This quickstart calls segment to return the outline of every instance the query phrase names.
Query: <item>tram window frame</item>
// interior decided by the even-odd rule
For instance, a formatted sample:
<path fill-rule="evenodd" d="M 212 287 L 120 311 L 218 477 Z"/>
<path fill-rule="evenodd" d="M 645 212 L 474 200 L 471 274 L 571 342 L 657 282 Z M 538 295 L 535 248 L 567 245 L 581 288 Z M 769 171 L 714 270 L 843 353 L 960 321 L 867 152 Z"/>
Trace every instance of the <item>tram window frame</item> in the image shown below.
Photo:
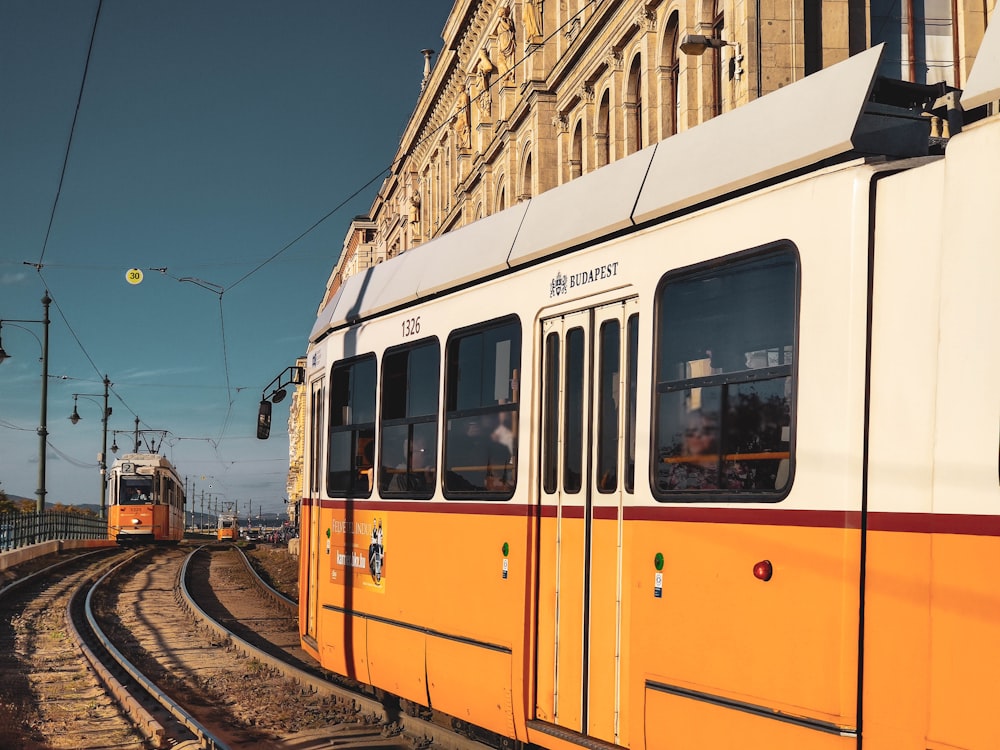
<path fill-rule="evenodd" d="M 334 362 L 330 371 L 329 400 L 329 418 L 327 432 L 326 490 L 329 497 L 369 498 L 372 494 L 376 463 L 375 446 L 376 404 L 378 365 L 374 352 Z M 368 444 L 372 448 L 370 457 L 365 454 Z M 370 375 L 360 369 L 371 366 Z M 343 480 L 339 485 L 335 483 L 335 478 Z M 348 378 L 345 384 L 345 373 Z"/>
<path fill-rule="evenodd" d="M 545 418 L 543 423 L 542 480 L 544 492 L 551 494 L 556 492 L 558 484 L 558 473 L 559 463 L 558 459 L 560 420 L 559 402 L 561 365 L 560 358 L 560 338 L 558 333 L 550 331 L 545 340 L 545 365 L 544 378 Z"/>
<path fill-rule="evenodd" d="M 445 423 L 443 429 L 442 485 L 445 498 L 451 500 L 510 500 L 516 490 L 521 367 L 523 332 L 520 320 L 515 314 L 453 331 L 448 338 L 445 350 Z M 484 444 L 482 471 L 462 467 L 479 467 L 479 463 L 469 463 L 470 456 L 458 456 L 477 447 L 466 429 L 480 428 L 485 423 L 488 429 L 504 427 L 509 431 L 508 457 L 498 477 L 493 465 L 492 443 L 499 442 L 493 430 Z"/>
<path fill-rule="evenodd" d="M 660 502 L 780 502 L 791 491 L 795 462 L 795 425 L 801 268 L 797 247 L 784 241 L 663 275 L 658 285 L 654 303 L 654 366 L 649 480 L 652 496 Z M 692 457 L 685 441 L 711 440 L 714 434 L 716 443 L 700 457 Z"/>
<path fill-rule="evenodd" d="M 310 467 L 308 480 L 308 490 L 310 494 L 320 493 L 322 478 L 326 474 L 321 465 L 321 458 L 324 454 L 325 448 L 325 434 L 323 420 L 326 404 L 326 382 L 322 380 L 310 382 L 310 402 L 309 426 L 310 434 L 309 449 L 310 453 L 309 458 Z"/>
<path fill-rule="evenodd" d="M 381 399 L 379 421 L 379 462 L 378 483 L 380 496 L 405 499 L 430 499 L 435 493 L 438 480 L 437 465 L 438 420 L 440 397 L 441 346 L 437 337 L 430 337 L 423 340 L 390 348 L 382 354 Z M 430 468 L 422 473 L 430 476 L 421 477 L 412 469 L 414 438 L 422 444 L 423 461 Z M 391 466 L 385 463 L 387 457 L 401 458 L 402 462 Z M 397 476 L 401 481 L 393 482 Z"/>
<path fill-rule="evenodd" d="M 635 487 L 636 445 L 637 421 L 639 326 L 639 313 L 632 313 L 626 320 L 625 338 L 626 352 L 626 382 L 625 467 L 624 488 L 627 493 L 633 494 Z"/>
<path fill-rule="evenodd" d="M 603 320 L 598 329 L 598 383 L 596 467 L 598 493 L 609 494 L 617 491 L 619 486 L 618 463 L 620 438 L 619 433 L 620 404 L 616 397 L 621 387 L 621 349 L 622 345 L 621 326 L 619 319 Z"/>
<path fill-rule="evenodd" d="M 587 366 L 586 357 L 586 337 L 583 327 L 575 326 L 566 331 L 566 389 L 563 416 L 564 423 L 563 478 L 563 492 L 569 494 L 577 494 L 582 491 L 586 465 L 584 454 L 584 436 L 588 428 L 584 420 L 587 395 L 583 387 L 584 374 Z"/>

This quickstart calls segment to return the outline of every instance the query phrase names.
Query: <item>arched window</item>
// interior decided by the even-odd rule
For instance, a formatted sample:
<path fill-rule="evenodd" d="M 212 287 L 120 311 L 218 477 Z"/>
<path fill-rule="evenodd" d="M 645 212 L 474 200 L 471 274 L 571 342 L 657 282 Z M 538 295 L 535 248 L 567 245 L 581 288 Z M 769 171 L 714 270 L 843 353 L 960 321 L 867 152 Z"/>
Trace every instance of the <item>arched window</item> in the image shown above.
<path fill-rule="evenodd" d="M 522 172 L 520 191 L 518 195 L 518 200 L 523 201 L 531 198 L 533 193 L 532 188 L 533 181 L 532 164 L 532 160 L 529 152 L 524 160 L 524 166 Z"/>
<path fill-rule="evenodd" d="M 595 135 L 596 151 L 596 165 L 598 168 L 606 165 L 610 162 L 610 107 L 609 100 L 610 94 L 608 90 L 605 90 L 598 109 L 597 124 Z"/>
<path fill-rule="evenodd" d="M 633 60 L 629 70 L 626 97 L 624 104 L 626 133 L 626 153 L 629 154 L 639 150 L 643 147 L 642 128 L 641 62 L 641 57 L 637 55 Z"/>
<path fill-rule="evenodd" d="M 578 121 L 574 130 L 569 165 L 569 179 L 575 179 L 583 174 L 583 150 L 582 123 Z"/>
<path fill-rule="evenodd" d="M 678 47 L 679 43 L 678 26 L 678 15 L 675 10 L 670 16 L 666 24 L 662 57 L 662 65 L 666 72 L 663 82 L 663 128 L 664 136 L 674 135 L 679 131 L 680 115 L 679 62 Z"/>

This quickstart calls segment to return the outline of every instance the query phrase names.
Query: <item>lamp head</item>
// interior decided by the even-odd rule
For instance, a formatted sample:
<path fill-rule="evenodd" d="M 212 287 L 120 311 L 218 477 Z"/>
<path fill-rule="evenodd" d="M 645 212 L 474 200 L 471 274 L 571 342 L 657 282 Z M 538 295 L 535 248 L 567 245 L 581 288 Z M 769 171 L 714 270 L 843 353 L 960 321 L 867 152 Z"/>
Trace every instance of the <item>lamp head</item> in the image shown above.
<path fill-rule="evenodd" d="M 700 55 L 710 48 L 720 48 L 730 43 L 721 39 L 704 35 L 696 34 L 688 34 L 683 36 L 679 45 L 681 52 L 687 55 Z"/>

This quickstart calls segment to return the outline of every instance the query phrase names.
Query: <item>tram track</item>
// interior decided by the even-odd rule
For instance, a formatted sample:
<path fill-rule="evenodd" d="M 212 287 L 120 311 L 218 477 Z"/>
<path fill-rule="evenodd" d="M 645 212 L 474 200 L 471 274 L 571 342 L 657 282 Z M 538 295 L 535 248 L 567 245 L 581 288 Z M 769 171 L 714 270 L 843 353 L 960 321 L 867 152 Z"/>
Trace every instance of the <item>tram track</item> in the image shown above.
<path fill-rule="evenodd" d="M 343 721 L 372 725 L 392 743 L 383 747 L 417 748 L 431 747 L 447 750 L 484 750 L 486 746 L 454 730 L 448 719 L 429 720 L 422 709 L 382 694 L 375 694 L 327 674 L 300 648 L 296 604 L 264 582 L 244 554 L 233 546 L 227 550 L 214 549 L 206 556 L 204 550 L 190 559 L 184 576 L 186 605 L 219 637 L 225 639 L 248 658 L 256 660 L 312 692 L 330 697 L 341 711 Z M 321 727 L 318 732 L 305 734 L 323 738 Z"/>
<path fill-rule="evenodd" d="M 72 636 L 70 608 L 76 594 L 93 578 L 123 556 L 124 552 L 104 550 L 84 555 L 71 556 L 16 580 L 0 590 L 0 746 L 7 748 L 148 748 L 144 738 L 122 711 L 118 703 L 108 696 L 96 672 L 81 658 L 78 645 Z"/>
<path fill-rule="evenodd" d="M 386 695 L 335 682 L 299 647 L 297 604 L 267 586 L 235 545 L 208 545 L 192 552 L 189 548 L 147 548 L 137 552 L 109 550 L 34 573 L 0 591 L 5 614 L 0 625 L 0 675 L 5 677 L 0 694 L 0 746 L 7 748 L 232 748 L 330 747 L 387 750 L 430 747 L 457 750 L 485 747 L 413 707 Z"/>

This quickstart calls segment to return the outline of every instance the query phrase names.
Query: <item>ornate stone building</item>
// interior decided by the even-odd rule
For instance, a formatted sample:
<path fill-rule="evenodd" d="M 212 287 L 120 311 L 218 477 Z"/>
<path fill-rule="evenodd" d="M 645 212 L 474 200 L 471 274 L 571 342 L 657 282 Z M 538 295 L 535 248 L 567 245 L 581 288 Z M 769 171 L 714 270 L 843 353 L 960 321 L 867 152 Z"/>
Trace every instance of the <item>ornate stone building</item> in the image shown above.
<path fill-rule="evenodd" d="M 306 415 L 305 409 L 306 393 L 302 387 L 297 387 L 292 394 L 289 410 L 288 426 L 289 444 L 289 469 L 286 481 L 287 512 L 289 521 L 293 526 L 297 526 L 299 514 L 299 503 L 304 494 L 304 480 L 303 476 L 305 423 Z M 296 367 L 304 368 L 306 364 L 306 358 L 299 358 L 296 362 Z"/>
<path fill-rule="evenodd" d="M 444 24 L 442 50 L 430 66 L 432 50 L 425 50 L 425 72 L 415 109 L 402 138 L 391 169 L 366 216 L 354 218 L 320 308 L 346 277 L 436 236 L 503 209 L 744 104 L 877 43 L 885 42 L 885 75 L 927 83 L 941 81 L 960 87 L 968 74 L 995 0 L 457 0 Z"/>

